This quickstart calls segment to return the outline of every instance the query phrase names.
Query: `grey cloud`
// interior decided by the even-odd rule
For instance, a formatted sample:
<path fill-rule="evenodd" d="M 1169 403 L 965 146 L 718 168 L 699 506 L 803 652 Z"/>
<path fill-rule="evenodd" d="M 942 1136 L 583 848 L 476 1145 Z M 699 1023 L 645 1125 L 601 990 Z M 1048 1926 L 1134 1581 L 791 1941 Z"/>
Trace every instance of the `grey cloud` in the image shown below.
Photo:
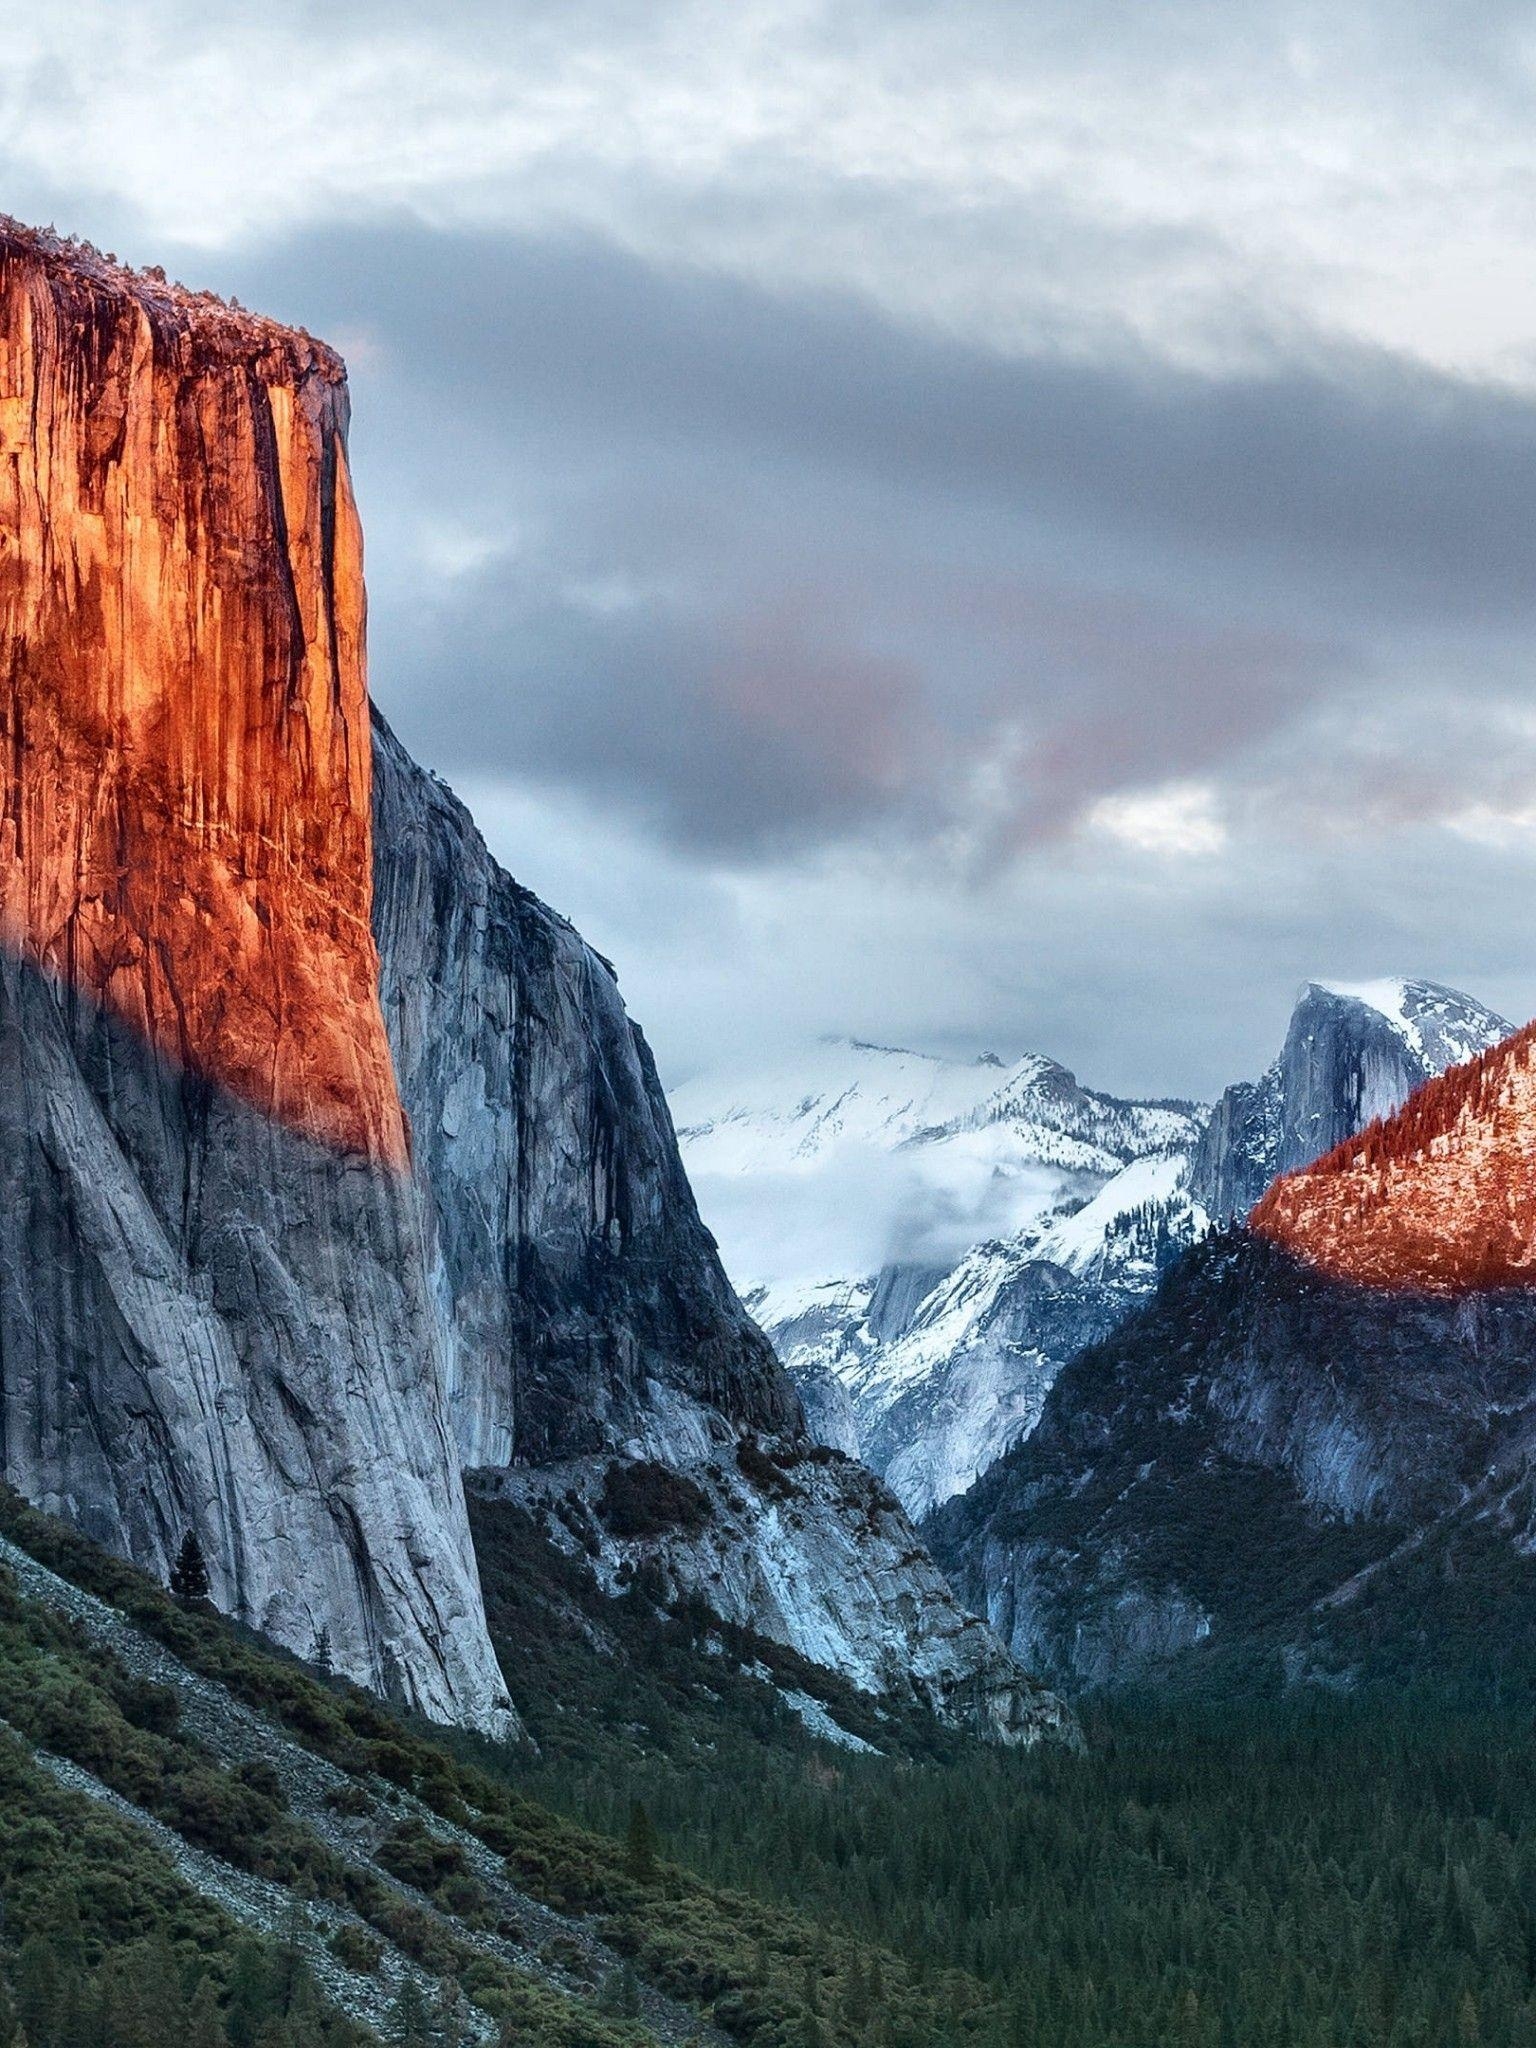
<path fill-rule="evenodd" d="M 1515 396 L 1313 342 L 1310 366 L 1217 381 L 1134 360 L 1094 365 L 1055 355 L 1012 359 L 893 323 L 847 301 L 778 295 L 704 273 L 658 269 L 587 241 L 450 236 L 390 222 L 347 237 L 307 238 L 241 273 L 241 295 L 366 344 L 357 361 L 357 465 L 374 543 L 377 683 L 407 736 L 448 770 L 495 768 L 618 800 L 678 841 L 749 859 L 870 832 L 921 841 L 957 829 L 979 859 L 1063 831 L 1099 794 L 1198 773 L 1259 774 L 1252 759 L 1344 691 L 1392 690 L 1396 645 L 1411 629 L 1439 637 L 1450 673 L 1477 674 L 1492 631 L 1521 642 L 1536 589 L 1536 407 Z M 422 565 L 416 528 L 440 518 L 515 534 L 478 569 L 445 583 Z"/>
<path fill-rule="evenodd" d="M 703 618 L 656 608 L 611 613 L 519 591 L 518 578 L 493 564 L 444 606 L 402 623 L 404 668 L 454 677 L 453 730 L 432 732 L 433 749 L 451 770 L 496 771 L 593 792 L 676 838 L 713 851 L 765 856 L 802 843 L 864 830 L 899 808 L 909 821 L 926 800 L 915 755 L 924 725 L 910 666 L 807 633 L 808 620 L 787 617 Z"/>
<path fill-rule="evenodd" d="M 656 605 L 608 610 L 545 601 L 504 563 L 455 584 L 453 601 L 396 620 L 395 672 L 443 677 L 452 712 L 428 737 L 447 770 L 496 771 L 597 791 L 676 838 L 721 855 L 761 858 L 819 842 L 896 836 L 915 843 L 961 829 L 965 854 L 983 866 L 1020 845 L 1065 830 L 1083 806 L 1108 788 L 1199 771 L 1272 729 L 1316 691 L 1331 651 L 1284 637 L 1214 631 L 1174 615 L 1076 593 L 1009 590 L 1009 606 L 955 619 L 955 631 L 969 628 L 972 694 L 945 704 L 925 671 L 939 656 L 916 642 L 900 657 L 874 646 L 879 593 L 829 609 L 817 592 L 782 593 L 777 607 L 705 617 Z M 939 616 L 956 613 L 955 592 L 933 582 L 891 600 L 891 612 L 924 596 Z M 1014 755 L 1004 786 L 984 800 L 977 793 L 992 761 Z"/>
<path fill-rule="evenodd" d="M 1264 374 L 1200 376 L 1148 359 L 1109 364 L 1056 355 L 1008 357 L 888 320 L 850 299 L 770 293 L 712 273 L 659 268 L 592 241 L 444 234 L 398 225 L 299 242 L 280 262 L 260 266 L 273 296 L 324 326 L 372 320 L 422 377 L 442 379 L 482 432 L 496 433 L 498 417 L 575 446 L 601 438 L 630 454 L 652 444 L 707 450 L 716 465 L 748 459 L 849 473 L 884 488 L 950 498 L 1023 521 L 1057 522 L 1059 542 L 1132 550 L 1193 587 L 1219 567 L 1307 578 L 1309 603 L 1464 617 L 1487 610 L 1527 618 L 1536 600 L 1536 407 L 1522 395 L 1442 376 L 1375 353 L 1312 341 L 1308 367 L 1279 360 Z"/>

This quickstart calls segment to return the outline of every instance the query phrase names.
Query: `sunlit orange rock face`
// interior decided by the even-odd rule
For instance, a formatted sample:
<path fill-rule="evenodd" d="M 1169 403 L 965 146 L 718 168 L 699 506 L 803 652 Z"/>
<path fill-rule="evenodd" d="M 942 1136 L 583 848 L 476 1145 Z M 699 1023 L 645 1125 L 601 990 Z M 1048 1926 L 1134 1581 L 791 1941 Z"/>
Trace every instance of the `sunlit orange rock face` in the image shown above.
<path fill-rule="evenodd" d="M 1250 1227 L 1335 1277 L 1375 1286 L 1448 1292 L 1536 1282 L 1536 1025 L 1531 1025 L 1472 1060 L 1427 1083 L 1391 1118 L 1373 1125 L 1310 1167 L 1276 1181 L 1250 1215 Z"/>
<path fill-rule="evenodd" d="M 377 961 L 370 929 L 370 770 L 361 543 L 346 461 L 347 393 L 340 359 L 307 337 L 0 219 L 0 746 L 0 941 L 105 1008 L 162 1055 L 315 1140 L 395 1166 L 405 1159 L 405 1130 L 379 1007 Z"/>

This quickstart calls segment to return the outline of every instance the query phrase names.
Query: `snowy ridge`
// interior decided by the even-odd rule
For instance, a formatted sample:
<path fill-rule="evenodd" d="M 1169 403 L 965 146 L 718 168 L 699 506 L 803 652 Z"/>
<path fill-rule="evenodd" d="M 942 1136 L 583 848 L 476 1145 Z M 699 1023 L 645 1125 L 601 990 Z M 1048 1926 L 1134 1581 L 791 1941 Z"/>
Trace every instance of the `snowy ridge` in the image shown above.
<path fill-rule="evenodd" d="M 1245 1213 L 1278 1173 L 1307 1162 L 1402 1102 L 1422 1081 L 1505 1037 L 1509 1024 L 1475 1000 L 1423 979 L 1397 978 L 1365 982 L 1308 982 L 1299 993 L 1281 1053 L 1260 1080 L 1230 1088 L 1213 1110 L 1171 1101 L 1123 1101 L 1080 1085 L 1067 1068 L 1042 1055 L 957 1061 L 851 1040 L 831 1040 L 747 1078 L 695 1081 L 673 1098 L 686 1165 L 733 1277 L 795 1379 L 816 1434 L 871 1464 L 915 1517 L 961 1491 L 1035 1424 L 1060 1366 L 1149 1295 L 1165 1267 L 1214 1221 Z"/>
<path fill-rule="evenodd" d="M 1162 1239 L 1141 1213 L 1182 1183 L 1205 1113 L 1190 1104 L 1126 1102 L 1082 1087 L 1064 1065 L 1040 1055 L 958 1061 L 838 1039 L 748 1078 L 693 1082 L 672 1101 L 688 1173 L 750 1310 L 774 1340 L 824 1441 L 869 1460 L 916 1515 L 961 1489 L 1033 1422 L 1060 1362 L 1128 1305 L 1124 1287 L 1149 1284 Z M 1094 1209 L 1085 1238 L 1060 1236 L 1086 1207 Z"/>
<path fill-rule="evenodd" d="M 994 1093 L 1002 1063 L 992 1054 L 965 1064 L 849 1038 L 825 1038 L 799 1058 L 748 1075 L 711 1077 L 684 1085 L 672 1095 L 674 1121 L 695 1171 L 757 1171 L 809 1164 L 831 1148 L 850 1143 L 871 1143 L 888 1150 L 922 1130 L 955 1122 Z"/>
<path fill-rule="evenodd" d="M 1060 1265 L 1079 1277 L 1156 1278 L 1156 1258 L 1148 1265 L 1147 1243 L 1134 1227 L 1138 1212 L 1155 1213 L 1183 1244 L 1206 1229 L 1210 1217 L 1187 1193 L 1188 1153 L 1171 1153 L 1134 1160 L 1089 1201 L 1046 1231 L 1036 1247 L 1035 1256 Z"/>

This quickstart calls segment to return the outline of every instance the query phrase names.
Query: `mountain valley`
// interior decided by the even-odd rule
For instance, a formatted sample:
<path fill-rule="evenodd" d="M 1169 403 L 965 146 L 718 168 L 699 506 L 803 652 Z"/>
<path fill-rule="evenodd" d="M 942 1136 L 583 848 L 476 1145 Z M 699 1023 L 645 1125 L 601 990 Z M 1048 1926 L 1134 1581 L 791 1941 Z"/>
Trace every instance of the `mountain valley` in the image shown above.
<path fill-rule="evenodd" d="M 7 654 L 0 851 L 0 2048 L 1360 2048 L 1522 2048 L 1536 2029 L 1536 1253 L 1536 1041 L 1469 996 L 1424 979 L 1304 984 L 1271 1067 L 1205 1103 L 1108 1096 L 1048 1057 L 949 1059 L 848 1039 L 666 1093 L 609 961 L 498 863 L 465 805 L 404 747 L 369 696 L 346 370 L 315 338 L 60 237 L 0 219 L 0 635 Z"/>
<path fill-rule="evenodd" d="M 1074 1691 L 1163 1673 L 1199 1647 L 1191 1667 L 1269 1659 L 1269 1683 L 1304 1675 L 1351 1683 L 1406 1667 L 1446 1685 L 1517 1669 L 1530 1624 L 1536 1337 L 1525 1210 L 1530 1188 L 1529 1033 L 1520 1032 L 1426 1084 L 1402 1108 L 1274 1183 L 1247 1220 L 1207 1239 L 1174 1266 L 1151 1303 L 1062 1372 L 1034 1435 L 928 1527 L 956 1581 L 1016 1649 Z M 1448 1600 L 1458 1619 L 1440 1635 L 1428 1618 Z M 1436 1572 L 1454 1592 L 1425 1593 Z"/>
<path fill-rule="evenodd" d="M 1067 1070 L 1043 1058 L 958 1064 L 850 1041 L 825 1045 L 779 1072 L 690 1083 L 673 1099 L 684 1159 L 710 1217 L 719 1216 L 734 1277 L 794 1377 L 815 1433 L 873 1466 L 916 1519 L 960 1493 L 1035 1425 L 1055 1376 L 1078 1349 L 1101 1340 L 1150 1295 L 1172 1260 L 1213 1225 L 1244 1215 L 1275 1177 L 1313 1159 L 1403 1102 L 1426 1079 L 1505 1037 L 1512 1026 L 1472 998 L 1419 980 L 1303 988 L 1277 1058 L 1259 1081 L 1230 1087 L 1212 1109 L 1180 1102 L 1120 1102 L 1081 1087 Z M 865 1241 L 880 1262 L 872 1271 L 833 1278 L 794 1269 L 842 1238 L 836 1215 L 853 1190 L 886 1192 Z M 757 1231 L 759 1208 L 798 1207 L 827 1224 L 807 1248 Z"/>

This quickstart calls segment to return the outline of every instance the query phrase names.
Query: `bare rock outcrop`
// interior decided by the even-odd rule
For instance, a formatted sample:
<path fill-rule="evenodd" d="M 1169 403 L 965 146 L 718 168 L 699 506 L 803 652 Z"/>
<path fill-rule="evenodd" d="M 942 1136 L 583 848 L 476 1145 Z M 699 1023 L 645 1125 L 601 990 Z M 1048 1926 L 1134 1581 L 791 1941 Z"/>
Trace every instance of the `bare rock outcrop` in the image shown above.
<path fill-rule="evenodd" d="M 345 465 L 346 392 L 339 360 L 308 338 L 107 263 L 90 250 L 0 227 L 0 729 L 0 1458 L 13 1485 L 161 1573 L 189 1527 L 199 1535 L 218 1604 L 305 1654 L 324 1630 L 337 1668 L 438 1717 L 505 1725 L 504 1691 L 487 1639 L 442 1387 L 442 1359 L 370 935 L 370 761 L 360 537 Z"/>

